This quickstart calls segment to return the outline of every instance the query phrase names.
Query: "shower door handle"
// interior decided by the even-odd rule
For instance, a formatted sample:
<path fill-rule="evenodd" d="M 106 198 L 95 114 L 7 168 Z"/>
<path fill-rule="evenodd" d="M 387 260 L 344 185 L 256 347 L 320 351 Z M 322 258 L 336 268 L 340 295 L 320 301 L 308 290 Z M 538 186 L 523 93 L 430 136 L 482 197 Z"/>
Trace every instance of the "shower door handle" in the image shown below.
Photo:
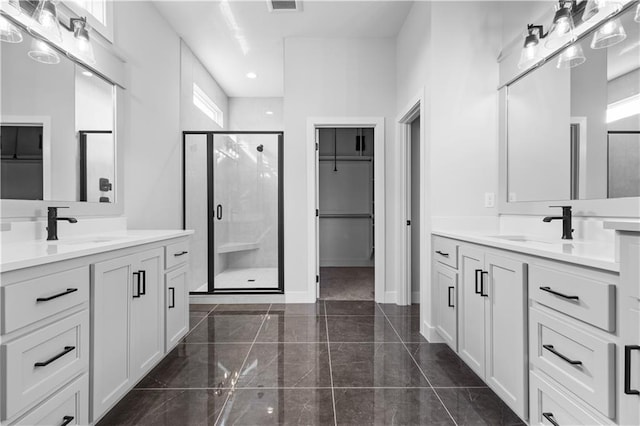
<path fill-rule="evenodd" d="M 222 205 L 220 204 L 218 204 L 216 208 L 216 219 L 218 220 L 222 220 Z"/>

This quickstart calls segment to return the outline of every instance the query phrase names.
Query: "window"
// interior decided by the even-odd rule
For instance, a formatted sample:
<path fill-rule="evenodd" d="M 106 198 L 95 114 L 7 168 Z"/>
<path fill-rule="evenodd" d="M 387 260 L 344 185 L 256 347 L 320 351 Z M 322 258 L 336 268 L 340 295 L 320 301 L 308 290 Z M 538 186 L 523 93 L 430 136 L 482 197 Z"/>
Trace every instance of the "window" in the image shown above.
<path fill-rule="evenodd" d="M 70 11 L 72 15 L 79 16 L 86 16 L 89 26 L 109 42 L 113 42 L 113 0 L 68 0 L 61 3 Z"/>
<path fill-rule="evenodd" d="M 193 104 L 212 120 L 216 123 L 223 129 L 223 112 L 206 94 L 196 83 L 193 83 Z"/>
<path fill-rule="evenodd" d="M 106 26 L 107 25 L 106 8 L 106 0 L 74 0 L 74 3 L 86 10 L 86 12 L 92 15 L 97 21 Z"/>

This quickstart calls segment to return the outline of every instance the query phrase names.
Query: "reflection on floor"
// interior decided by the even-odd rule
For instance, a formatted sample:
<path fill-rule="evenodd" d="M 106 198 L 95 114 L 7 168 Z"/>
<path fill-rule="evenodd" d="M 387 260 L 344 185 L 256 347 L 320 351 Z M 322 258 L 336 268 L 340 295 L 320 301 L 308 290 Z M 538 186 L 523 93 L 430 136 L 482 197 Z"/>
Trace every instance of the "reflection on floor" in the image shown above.
<path fill-rule="evenodd" d="M 145 424 L 157 426 L 168 425 L 265 425 L 269 424 L 340 425 L 397 424 L 416 425 L 450 425 L 459 424 L 520 425 L 524 424 L 447 345 L 427 343 L 419 332 L 419 310 L 417 305 L 402 307 L 371 302 L 321 301 L 315 304 L 257 305 L 191 305 L 191 331 L 181 343 L 102 419 L 98 426 Z"/>
<path fill-rule="evenodd" d="M 247 288 L 278 288 L 278 268 L 242 268 L 240 269 L 227 269 L 219 274 L 215 278 L 215 288 L 219 289 L 238 288 L 244 289 Z M 195 291 L 202 292 L 208 292 L 208 284 L 204 284 Z"/>
<path fill-rule="evenodd" d="M 320 299 L 327 300 L 374 300 L 374 267 L 322 267 L 320 270 Z"/>

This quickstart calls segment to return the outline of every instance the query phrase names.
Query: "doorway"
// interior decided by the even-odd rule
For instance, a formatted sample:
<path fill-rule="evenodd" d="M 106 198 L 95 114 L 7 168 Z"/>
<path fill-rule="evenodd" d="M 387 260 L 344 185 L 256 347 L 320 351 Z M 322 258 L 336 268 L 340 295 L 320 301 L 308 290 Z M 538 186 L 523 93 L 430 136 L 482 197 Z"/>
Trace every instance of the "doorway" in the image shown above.
<path fill-rule="evenodd" d="M 317 167 L 319 291 L 319 298 L 325 300 L 375 300 L 375 232 L 374 213 L 375 209 L 374 156 L 374 127 L 325 127 L 316 130 L 318 160 Z"/>
<path fill-rule="evenodd" d="M 195 230 L 191 245 L 192 283 L 191 294 L 259 294 L 284 292 L 283 246 L 283 227 L 282 164 L 283 132 L 184 132 L 183 141 L 184 228 Z"/>
<path fill-rule="evenodd" d="M 421 155 L 420 136 L 420 117 L 418 114 L 409 124 L 409 134 L 407 152 L 408 156 L 407 163 L 407 179 L 408 183 L 407 198 L 409 205 L 407 209 L 409 216 L 407 220 L 407 235 L 409 242 L 409 247 L 410 255 L 408 258 L 410 263 L 408 267 L 410 284 L 409 283 L 410 294 L 409 304 L 418 304 L 420 300 L 420 262 L 421 258 L 420 245 L 420 162 Z"/>

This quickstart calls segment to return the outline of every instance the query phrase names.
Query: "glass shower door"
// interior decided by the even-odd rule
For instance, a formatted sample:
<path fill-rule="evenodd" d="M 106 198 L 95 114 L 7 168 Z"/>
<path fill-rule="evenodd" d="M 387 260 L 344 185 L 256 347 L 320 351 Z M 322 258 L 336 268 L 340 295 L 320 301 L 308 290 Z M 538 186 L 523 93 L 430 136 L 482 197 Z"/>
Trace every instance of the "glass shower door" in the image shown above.
<path fill-rule="evenodd" d="M 248 132 L 228 133 L 217 132 L 212 134 L 209 150 L 213 166 L 209 173 L 209 211 L 209 291 L 214 293 L 259 292 L 282 292 L 282 282 L 281 253 L 282 249 L 281 168 L 280 155 L 282 147 L 282 133 L 252 133 Z"/>

